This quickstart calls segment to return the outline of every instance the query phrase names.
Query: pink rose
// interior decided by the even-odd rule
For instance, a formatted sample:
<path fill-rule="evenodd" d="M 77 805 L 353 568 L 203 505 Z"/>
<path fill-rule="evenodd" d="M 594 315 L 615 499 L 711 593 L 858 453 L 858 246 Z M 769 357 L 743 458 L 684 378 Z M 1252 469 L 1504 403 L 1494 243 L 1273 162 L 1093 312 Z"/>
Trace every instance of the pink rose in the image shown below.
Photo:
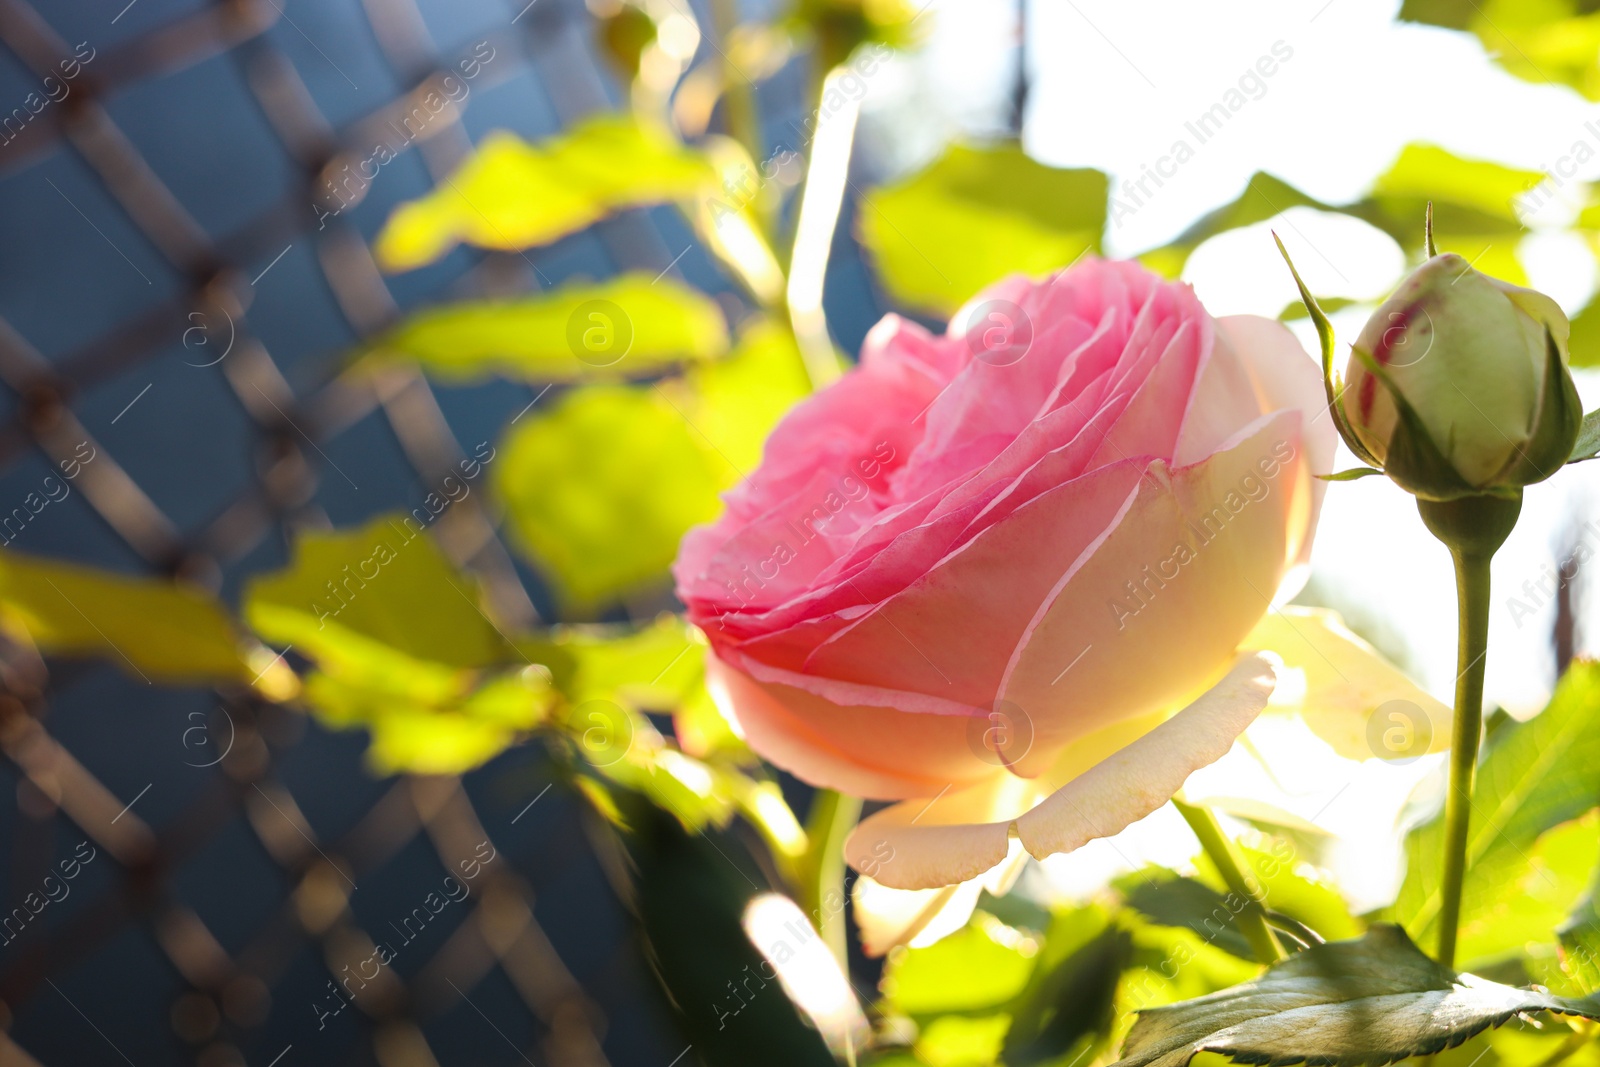
<path fill-rule="evenodd" d="M 869 333 L 859 367 L 794 409 L 770 436 L 761 466 L 727 496 L 724 516 L 686 536 L 675 569 L 678 593 L 709 640 L 712 696 L 760 754 L 809 782 L 869 798 L 920 799 L 887 808 L 861 823 L 845 849 L 852 865 L 892 888 L 926 888 L 970 879 L 1003 861 L 1012 831 L 1035 857 L 1068 850 L 1121 829 L 1165 803 L 1192 771 L 1221 757 L 1266 704 L 1275 682 L 1271 663 L 1239 650 L 1287 577 L 1306 561 L 1334 439 L 1317 367 L 1282 324 L 1253 316 L 1212 319 L 1187 285 L 1168 283 L 1136 264 L 1088 259 L 1039 283 L 1012 277 L 978 296 L 942 337 L 891 314 Z"/>

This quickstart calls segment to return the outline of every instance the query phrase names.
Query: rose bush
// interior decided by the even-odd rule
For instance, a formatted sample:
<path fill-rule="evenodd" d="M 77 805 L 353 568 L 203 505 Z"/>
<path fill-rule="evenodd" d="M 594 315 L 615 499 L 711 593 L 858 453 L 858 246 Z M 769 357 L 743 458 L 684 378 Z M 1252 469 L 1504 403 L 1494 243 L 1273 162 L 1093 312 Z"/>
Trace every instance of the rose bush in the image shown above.
<path fill-rule="evenodd" d="M 942 337 L 891 314 L 870 331 L 858 367 L 790 412 L 769 438 L 761 466 L 727 495 L 725 515 L 687 535 L 674 570 L 679 594 L 709 641 L 708 678 L 718 704 L 761 755 L 811 783 L 870 798 L 904 800 L 863 821 L 846 846 L 851 863 L 886 887 L 920 890 L 969 880 L 1003 863 L 1012 837 L 1041 858 L 1118 831 L 1164 804 L 1192 771 L 1221 757 L 1270 699 L 1275 665 L 1251 648 L 1276 651 L 1294 704 L 1359 703 L 1370 709 L 1404 683 L 1398 675 L 1322 668 L 1360 645 L 1318 614 L 1278 615 L 1254 645 L 1251 634 L 1306 561 L 1334 441 L 1318 369 L 1284 325 L 1253 316 L 1212 319 L 1187 285 L 1166 282 L 1136 264 L 1089 259 L 1042 281 L 1007 279 L 977 297 Z"/>

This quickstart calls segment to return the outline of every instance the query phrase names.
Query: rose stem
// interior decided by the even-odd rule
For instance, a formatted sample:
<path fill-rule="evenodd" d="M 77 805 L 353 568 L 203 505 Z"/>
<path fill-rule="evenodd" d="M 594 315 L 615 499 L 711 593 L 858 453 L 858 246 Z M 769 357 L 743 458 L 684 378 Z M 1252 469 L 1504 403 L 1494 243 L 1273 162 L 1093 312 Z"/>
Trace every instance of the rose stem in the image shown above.
<path fill-rule="evenodd" d="M 1176 795 L 1171 801 L 1198 838 L 1202 848 L 1218 869 L 1230 892 L 1248 901 L 1236 916 L 1239 927 L 1260 961 L 1268 965 L 1286 958 L 1286 954 L 1266 921 L 1264 899 L 1258 879 L 1246 875 L 1234 850 L 1222 830 L 1213 812 L 1206 808 L 1188 803 Z"/>
<path fill-rule="evenodd" d="M 1490 557 L 1453 550 L 1458 596 L 1458 672 L 1452 740 L 1449 789 L 1445 803 L 1445 850 L 1439 921 L 1438 961 L 1448 967 L 1454 965 L 1466 864 L 1466 854 L 1480 737 L 1490 604 Z"/>
<path fill-rule="evenodd" d="M 843 848 L 844 840 L 860 817 L 862 799 L 845 795 L 833 790 L 822 789 L 815 792 L 807 817 L 808 850 L 800 863 L 800 902 L 842 967 L 847 965 L 846 942 L 847 928 L 843 898 L 845 871 Z M 829 903 L 830 894 L 834 895 L 836 903 Z"/>
<path fill-rule="evenodd" d="M 1480 739 L 1491 591 L 1490 564 L 1494 554 L 1509 535 L 1518 518 L 1522 501 L 1520 491 L 1515 497 L 1475 496 L 1449 501 L 1418 500 L 1418 510 L 1427 528 L 1450 550 L 1454 562 L 1458 600 L 1458 661 L 1449 787 L 1445 803 L 1445 839 L 1440 911 L 1438 961 L 1448 967 L 1454 966 L 1472 802 Z"/>

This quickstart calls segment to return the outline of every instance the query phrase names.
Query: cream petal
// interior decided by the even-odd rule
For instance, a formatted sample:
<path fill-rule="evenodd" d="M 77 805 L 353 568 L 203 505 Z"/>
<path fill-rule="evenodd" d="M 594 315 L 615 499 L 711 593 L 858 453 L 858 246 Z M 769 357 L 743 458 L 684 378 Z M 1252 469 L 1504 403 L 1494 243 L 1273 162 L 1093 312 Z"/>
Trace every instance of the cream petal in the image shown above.
<path fill-rule="evenodd" d="M 976 787 L 941 795 L 931 802 L 915 801 L 894 805 L 862 821 L 846 841 L 845 854 L 851 866 L 887 887 L 908 890 L 929 889 L 975 879 L 1005 861 L 1013 832 L 1035 859 L 1075 849 L 1093 839 L 1113 835 L 1164 805 L 1194 771 L 1221 758 L 1267 703 L 1276 682 L 1269 654 L 1255 653 L 1242 656 L 1223 679 L 1178 714 L 1096 764 L 1037 803 L 1043 791 L 1040 783 L 1001 775 Z"/>
<path fill-rule="evenodd" d="M 1035 803 L 1043 793 L 1038 785 L 1000 770 L 978 786 L 945 792 L 931 800 L 913 800 L 894 805 L 863 820 L 846 839 L 845 855 L 852 868 L 893 889 L 925 889 L 971 880 L 999 866 L 1008 854 L 1010 823 Z"/>
<path fill-rule="evenodd" d="M 1272 702 L 1271 711 L 1299 714 L 1314 733 L 1346 759 L 1409 757 L 1448 749 L 1452 730 L 1452 710 L 1416 685 L 1370 645 L 1348 629 L 1335 611 L 1287 606 L 1267 614 L 1240 647 L 1272 651 L 1285 663 L 1284 683 Z"/>
<path fill-rule="evenodd" d="M 856 877 L 852 891 L 854 910 L 863 950 L 868 957 L 880 957 L 897 946 L 923 947 L 957 931 L 966 925 L 983 891 L 999 896 L 1009 891 L 1029 857 L 1019 842 L 1013 840 L 1007 859 L 980 877 L 958 884 L 933 889 L 905 890 L 890 888 L 865 875 Z"/>
<path fill-rule="evenodd" d="M 1302 441 L 1314 476 L 1331 473 L 1335 460 L 1336 430 L 1329 412 L 1320 367 L 1286 326 L 1275 320 L 1249 314 L 1219 318 L 1219 332 L 1245 365 L 1264 411 L 1298 409 L 1303 415 L 1301 427 Z M 1310 514 L 1294 560 L 1299 565 L 1297 582 L 1303 586 L 1309 560 L 1311 540 L 1327 484 L 1319 478 L 1310 481 Z"/>
<path fill-rule="evenodd" d="M 1246 654 L 1220 682 L 1178 714 L 1060 788 L 1015 821 L 1016 830 L 1028 852 L 1036 858 L 1074 850 L 1091 840 L 1114 835 L 1167 803 L 1193 772 L 1220 759 L 1265 706 L 1275 686 L 1274 665 L 1266 654 Z"/>

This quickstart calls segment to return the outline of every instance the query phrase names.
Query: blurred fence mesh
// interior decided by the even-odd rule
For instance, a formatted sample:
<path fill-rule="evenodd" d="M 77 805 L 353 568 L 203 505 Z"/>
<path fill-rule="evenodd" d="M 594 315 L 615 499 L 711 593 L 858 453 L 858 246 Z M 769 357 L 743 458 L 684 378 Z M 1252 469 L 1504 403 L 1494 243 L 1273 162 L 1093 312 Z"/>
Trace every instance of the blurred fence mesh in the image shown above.
<path fill-rule="evenodd" d="M 341 375 L 337 343 L 321 353 L 318 385 L 297 392 L 252 320 L 253 281 L 291 247 L 310 249 L 353 339 L 389 326 L 401 306 L 348 215 L 319 212 L 332 178 L 369 153 L 482 40 L 496 51 L 473 90 L 532 73 L 564 122 L 606 103 L 604 82 L 580 39 L 586 14 L 578 2 L 517 0 L 456 54 L 437 47 L 414 0 L 360 0 L 362 17 L 398 91 L 382 105 L 335 124 L 321 110 L 284 42 L 335 67 L 348 42 L 313 41 L 278 0 L 221 0 L 140 24 L 154 26 L 102 47 L 73 81 L 69 96 L 7 133 L 0 173 L 12 174 L 61 152 L 76 158 L 179 280 L 91 342 L 47 356 L 10 322 L 0 320 L 0 377 L 15 399 L 0 428 L 0 463 L 8 470 L 41 453 L 54 466 L 87 441 L 97 454 L 76 482 L 84 500 L 149 573 L 178 574 L 220 589 L 230 567 L 295 527 L 329 523 L 317 500 L 319 481 L 344 478 L 324 447 L 374 414 L 385 421 L 421 486 L 434 485 L 465 456 L 433 390 L 418 374 L 400 370 L 358 380 Z M 101 1029 L 108 1006 L 133 984 L 171 988 L 169 1015 L 143 1023 L 197 1064 L 260 1063 L 373 1062 L 392 1066 L 463 1062 L 601 1065 L 607 1023 L 535 918 L 531 885 L 506 862 L 488 863 L 431 958 L 349 979 L 391 931 L 363 929 L 348 904 L 355 887 L 403 851 L 426 844 L 446 872 L 471 863 L 480 842 L 496 842 L 459 778 L 405 778 L 385 783 L 371 807 L 334 836 L 312 830 L 338 818 L 304 810 L 278 770 L 306 730 L 295 714 L 234 692 L 215 695 L 206 722 L 235 738 L 202 792 L 163 826 L 140 816 L 136 796 L 112 792 L 52 727 L 49 708 L 76 685 L 139 687 L 135 679 L 104 680 L 105 666 L 38 663 L 26 649 L 8 647 L 0 665 L 0 747 L 18 777 L 7 907 L 16 908 L 55 866 L 59 841 L 85 839 L 113 874 L 93 896 L 36 920 L 0 953 L 0 1064 L 56 1063 L 46 1048 L 29 1048 L 22 1023 L 44 998 L 60 999 L 49 1016 L 100 1034 L 53 1047 L 93 1049 L 93 1062 L 129 1062 L 126 1034 Z M 227 341 L 227 356 L 214 366 L 254 435 L 252 477 L 204 521 L 185 527 L 167 515 L 106 442 L 73 409 L 84 393 L 184 344 L 193 366 L 211 360 Z M 293 179 L 275 204 L 222 236 L 211 236 L 157 172 L 185 164 L 180 152 L 154 166 L 113 118 L 112 101 L 219 58 L 234 65 L 289 163 Z M 221 863 L 208 844 L 242 827 L 281 870 L 285 890 L 269 918 L 245 938 L 215 934 L 179 885 L 197 865 Z M 538 618 L 479 494 L 446 512 L 435 531 L 446 554 L 481 577 L 503 621 L 519 626 Z M 18 0 L 0 0 L 0 40 L 37 81 L 58 72 L 75 47 L 52 27 L 53 13 Z M 541 284 L 528 257 L 489 254 L 422 296 L 515 292 Z M 600 238 L 613 266 L 665 267 L 669 257 L 647 214 L 634 213 L 601 226 Z M 471 147 L 461 118 L 472 99 L 439 115 L 413 146 L 436 181 Z M 96 977 L 71 997 L 64 975 L 94 970 L 131 931 L 158 946 L 162 967 Z M 331 1008 L 339 981 L 363 1030 L 359 1047 L 314 1047 L 321 1004 Z M 490 1053 L 443 1049 L 424 1032 L 432 1018 L 477 1011 Z M 511 1027 L 476 1006 L 473 991 L 498 972 L 538 1023 Z M 344 748 L 324 775 L 361 777 L 356 749 Z M 72 205 L 105 239 L 104 255 L 123 254 L 98 219 Z M 180 93 L 159 99 L 176 114 L 193 103 Z M 40 278 L 40 285 L 73 287 L 80 277 Z M 112 699 L 95 714 L 128 714 Z M 229 871 L 211 871 L 209 885 L 226 885 Z M 322 969 L 299 964 L 309 945 Z M 503 1031 L 537 1034 L 528 1046 Z M 182 418 L 159 431 L 183 435 Z M 55 555 L 59 544 L 28 546 Z M 298 1012 L 291 1026 L 270 1022 Z"/>

